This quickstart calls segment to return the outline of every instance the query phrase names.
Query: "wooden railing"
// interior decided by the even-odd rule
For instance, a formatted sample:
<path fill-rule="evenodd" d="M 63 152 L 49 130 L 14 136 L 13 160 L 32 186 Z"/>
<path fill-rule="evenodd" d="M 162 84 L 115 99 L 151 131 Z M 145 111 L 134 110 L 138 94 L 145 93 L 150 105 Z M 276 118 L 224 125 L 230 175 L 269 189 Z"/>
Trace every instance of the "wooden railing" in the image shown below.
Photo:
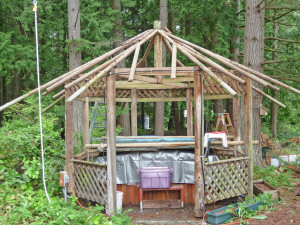
<path fill-rule="evenodd" d="M 237 158 L 207 163 L 204 165 L 205 187 L 205 199 L 207 203 L 216 202 L 216 201 L 238 196 L 244 194 L 248 192 L 248 169 L 249 157 L 240 157 L 242 158 Z"/>
<path fill-rule="evenodd" d="M 75 190 L 77 197 L 84 198 L 90 201 L 93 201 L 105 205 L 107 204 L 107 168 L 105 164 L 96 163 L 78 160 L 72 160 L 74 168 Z"/>

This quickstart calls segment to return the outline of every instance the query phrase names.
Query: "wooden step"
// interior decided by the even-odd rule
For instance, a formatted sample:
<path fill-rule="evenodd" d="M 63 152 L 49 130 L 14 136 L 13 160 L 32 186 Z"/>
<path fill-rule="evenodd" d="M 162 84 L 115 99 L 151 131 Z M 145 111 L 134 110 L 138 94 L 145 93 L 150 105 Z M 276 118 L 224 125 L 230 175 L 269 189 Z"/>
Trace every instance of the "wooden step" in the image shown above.
<path fill-rule="evenodd" d="M 143 200 L 143 208 L 181 208 L 181 200 L 175 199 L 172 199 L 168 200 Z"/>

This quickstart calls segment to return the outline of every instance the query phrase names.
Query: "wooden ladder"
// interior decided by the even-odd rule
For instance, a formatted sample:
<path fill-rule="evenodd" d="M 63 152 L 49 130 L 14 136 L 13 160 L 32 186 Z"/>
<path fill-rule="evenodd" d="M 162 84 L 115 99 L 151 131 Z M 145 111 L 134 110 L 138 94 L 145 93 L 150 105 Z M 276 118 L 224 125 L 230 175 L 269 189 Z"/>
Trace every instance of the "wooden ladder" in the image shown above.
<path fill-rule="evenodd" d="M 221 131 L 226 133 L 226 135 L 234 135 L 234 129 L 230 118 L 229 113 L 219 113 L 218 116 L 216 126 L 215 132 Z M 220 122 L 221 124 L 221 128 L 219 131 Z"/>

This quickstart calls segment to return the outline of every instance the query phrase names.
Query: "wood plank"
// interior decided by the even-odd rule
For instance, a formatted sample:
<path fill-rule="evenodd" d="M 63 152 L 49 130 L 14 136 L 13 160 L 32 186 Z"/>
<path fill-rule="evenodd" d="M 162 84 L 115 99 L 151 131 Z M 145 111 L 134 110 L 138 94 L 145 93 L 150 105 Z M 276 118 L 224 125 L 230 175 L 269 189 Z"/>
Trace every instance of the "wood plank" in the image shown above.
<path fill-rule="evenodd" d="M 123 202 L 125 204 L 131 204 L 138 205 L 139 203 L 139 195 L 138 188 L 136 185 L 118 184 L 118 191 L 123 190 Z M 194 204 L 194 184 L 182 184 L 184 188 L 184 204 Z M 147 200 L 153 200 L 153 192 L 145 192 L 144 195 L 144 199 Z M 174 199 L 179 198 L 180 194 L 179 191 L 172 191 L 168 194 L 171 194 L 171 199 L 174 198 Z M 164 194 L 164 199 L 166 195 Z M 126 196 L 124 193 L 127 193 Z"/>
<path fill-rule="evenodd" d="M 143 208 L 181 208 L 181 201 L 179 200 L 175 200 L 175 199 L 173 200 L 143 200 Z"/>

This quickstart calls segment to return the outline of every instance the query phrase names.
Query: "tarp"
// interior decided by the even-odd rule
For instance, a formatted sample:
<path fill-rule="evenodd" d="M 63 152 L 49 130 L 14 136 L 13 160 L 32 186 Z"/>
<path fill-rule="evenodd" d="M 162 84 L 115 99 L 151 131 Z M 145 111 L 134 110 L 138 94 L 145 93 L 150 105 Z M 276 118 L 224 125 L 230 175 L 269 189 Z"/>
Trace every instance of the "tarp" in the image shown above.
<path fill-rule="evenodd" d="M 141 167 L 168 167 L 173 168 L 172 183 L 187 183 L 194 184 L 194 150 L 161 150 L 156 152 L 136 152 L 118 153 L 116 158 L 117 174 L 117 184 L 135 184 L 140 182 L 139 176 L 136 170 Z M 106 156 L 102 156 L 97 158 L 96 162 L 101 163 L 106 163 L 107 161 Z"/>

